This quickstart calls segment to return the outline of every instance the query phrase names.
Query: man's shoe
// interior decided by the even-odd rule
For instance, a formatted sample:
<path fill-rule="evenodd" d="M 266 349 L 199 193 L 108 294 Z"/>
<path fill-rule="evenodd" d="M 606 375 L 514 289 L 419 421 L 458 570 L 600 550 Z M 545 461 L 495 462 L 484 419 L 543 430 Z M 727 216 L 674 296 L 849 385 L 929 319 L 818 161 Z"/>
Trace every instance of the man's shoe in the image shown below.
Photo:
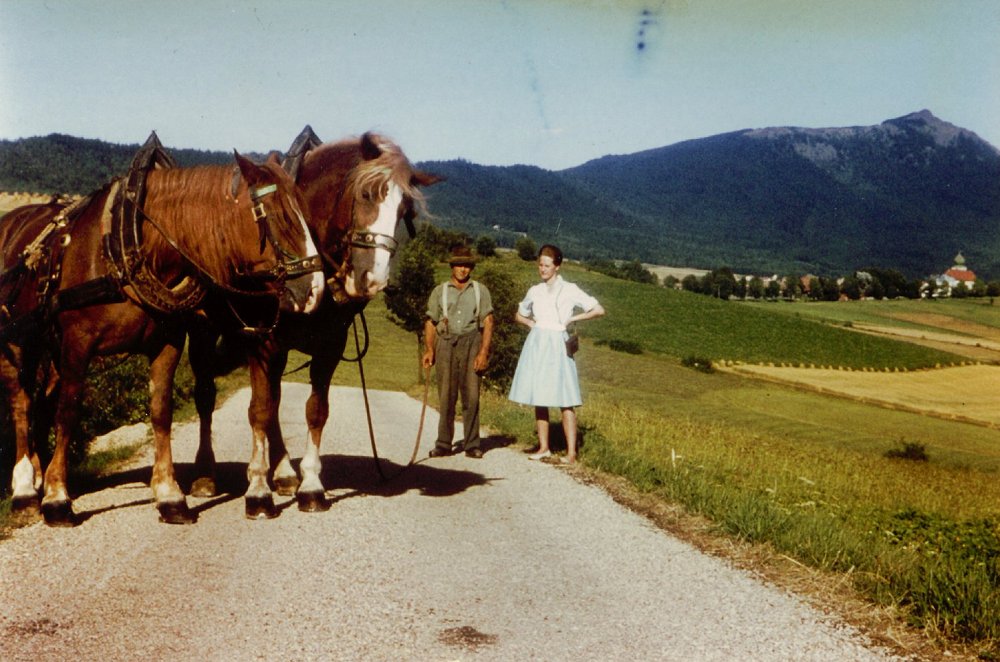
<path fill-rule="evenodd" d="M 443 457 L 448 456 L 452 454 L 450 448 L 437 447 L 431 449 L 429 453 L 429 457 Z"/>
<path fill-rule="evenodd" d="M 477 448 L 472 448 L 465 451 L 465 456 L 478 459 L 483 457 L 483 453 L 481 449 Z"/>

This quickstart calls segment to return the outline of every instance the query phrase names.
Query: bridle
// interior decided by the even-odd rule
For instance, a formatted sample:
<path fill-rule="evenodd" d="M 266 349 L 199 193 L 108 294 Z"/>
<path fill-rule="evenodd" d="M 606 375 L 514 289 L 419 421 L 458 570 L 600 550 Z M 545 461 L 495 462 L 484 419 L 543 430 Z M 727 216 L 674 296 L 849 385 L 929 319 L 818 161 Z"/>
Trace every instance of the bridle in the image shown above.
<path fill-rule="evenodd" d="M 273 221 L 268 213 L 262 200 L 277 191 L 276 183 L 258 188 L 251 188 L 249 192 L 253 205 L 251 210 L 259 231 L 260 251 L 262 255 L 268 242 L 279 259 L 275 265 L 269 269 L 257 270 L 247 275 L 263 280 L 283 282 L 288 278 L 293 278 L 322 270 L 322 261 L 319 255 L 299 257 L 285 247 L 275 233 L 273 227 Z M 302 229 L 308 234 L 308 227 Z"/>
<path fill-rule="evenodd" d="M 327 279 L 327 286 L 335 302 L 340 303 L 345 303 L 351 299 L 346 292 L 343 284 L 352 267 L 351 253 L 354 248 L 373 250 L 384 249 L 389 253 L 390 259 L 394 256 L 399 247 L 399 241 L 392 235 L 374 231 L 368 228 L 360 230 L 356 229 L 358 224 L 357 207 L 357 195 L 352 195 L 350 218 L 351 223 L 350 230 L 346 235 L 339 252 L 343 254 L 343 259 L 339 261 L 331 260 L 335 267 L 333 275 Z M 403 219 L 407 228 L 408 235 L 412 239 L 416 233 L 412 218 L 404 213 Z M 344 196 L 353 187 L 346 187 L 339 192 L 334 209 L 339 208 Z M 399 218 L 395 224 L 398 226 Z"/>

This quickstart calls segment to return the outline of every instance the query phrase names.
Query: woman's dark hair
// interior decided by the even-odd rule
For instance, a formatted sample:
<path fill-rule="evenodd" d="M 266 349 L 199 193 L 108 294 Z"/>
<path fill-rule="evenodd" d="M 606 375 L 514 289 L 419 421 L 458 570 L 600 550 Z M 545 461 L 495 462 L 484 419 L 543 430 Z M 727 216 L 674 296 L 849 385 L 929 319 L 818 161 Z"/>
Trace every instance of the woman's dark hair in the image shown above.
<path fill-rule="evenodd" d="M 541 246 L 538 253 L 539 258 L 545 255 L 551 257 L 555 266 L 560 266 L 563 259 L 562 251 L 556 246 L 550 244 L 546 244 Z"/>

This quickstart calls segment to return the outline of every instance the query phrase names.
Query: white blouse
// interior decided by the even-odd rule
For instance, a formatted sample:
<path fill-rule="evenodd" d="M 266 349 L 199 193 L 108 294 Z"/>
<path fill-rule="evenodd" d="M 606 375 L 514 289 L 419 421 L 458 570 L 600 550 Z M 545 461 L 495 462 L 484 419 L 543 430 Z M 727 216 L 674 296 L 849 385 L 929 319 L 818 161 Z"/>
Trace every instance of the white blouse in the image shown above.
<path fill-rule="evenodd" d="M 545 281 L 530 287 L 524 299 L 519 303 L 518 312 L 524 317 L 534 319 L 538 328 L 564 331 L 566 322 L 573 314 L 574 309 L 581 308 L 584 312 L 588 312 L 598 305 L 597 299 L 587 294 L 576 284 L 563 280 L 561 276 L 556 275 L 551 290 Z"/>

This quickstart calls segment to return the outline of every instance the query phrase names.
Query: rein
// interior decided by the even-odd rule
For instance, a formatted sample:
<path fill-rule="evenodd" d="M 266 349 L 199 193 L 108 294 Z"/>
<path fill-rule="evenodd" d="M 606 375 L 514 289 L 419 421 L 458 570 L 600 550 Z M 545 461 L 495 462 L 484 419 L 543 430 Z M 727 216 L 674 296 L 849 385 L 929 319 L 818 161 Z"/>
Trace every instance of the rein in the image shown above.
<path fill-rule="evenodd" d="M 361 350 L 356 322 L 353 327 L 355 343 L 358 354 L 356 361 L 359 369 L 359 376 L 362 388 L 371 449 L 376 470 L 380 478 L 385 482 L 396 478 L 414 464 L 418 455 L 428 401 L 430 378 L 430 368 L 428 367 L 425 372 L 424 387 L 420 417 L 412 454 L 408 463 L 390 476 L 386 475 L 382 468 L 375 437 L 368 392 L 363 367 Z"/>

